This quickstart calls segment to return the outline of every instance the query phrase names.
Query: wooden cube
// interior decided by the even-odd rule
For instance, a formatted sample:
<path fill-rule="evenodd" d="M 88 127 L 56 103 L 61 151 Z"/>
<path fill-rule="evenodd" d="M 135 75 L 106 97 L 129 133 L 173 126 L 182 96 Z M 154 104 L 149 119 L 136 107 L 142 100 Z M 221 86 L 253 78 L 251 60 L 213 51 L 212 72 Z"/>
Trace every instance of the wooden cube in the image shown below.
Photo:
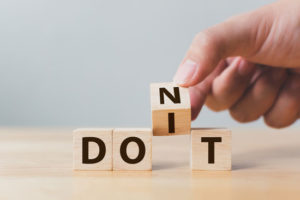
<path fill-rule="evenodd" d="M 190 134 L 191 120 L 191 110 L 189 93 L 188 88 L 184 88 L 177 85 L 171 82 L 172 83 L 153 83 L 150 85 L 151 95 L 152 123 L 153 135 L 156 136 L 165 135 L 169 135 Z"/>
<path fill-rule="evenodd" d="M 112 170 L 112 135 L 113 129 L 107 129 L 101 128 L 99 129 L 78 129 L 73 132 L 73 168 L 76 170 Z"/>
<path fill-rule="evenodd" d="M 113 134 L 113 170 L 152 170 L 152 129 L 146 129 L 138 128 L 134 129 L 126 128 L 117 128 L 119 129 L 114 129 Z"/>
<path fill-rule="evenodd" d="M 191 166 L 192 170 L 231 170 L 231 131 L 226 129 L 213 129 L 200 128 L 196 129 L 191 129 Z"/>

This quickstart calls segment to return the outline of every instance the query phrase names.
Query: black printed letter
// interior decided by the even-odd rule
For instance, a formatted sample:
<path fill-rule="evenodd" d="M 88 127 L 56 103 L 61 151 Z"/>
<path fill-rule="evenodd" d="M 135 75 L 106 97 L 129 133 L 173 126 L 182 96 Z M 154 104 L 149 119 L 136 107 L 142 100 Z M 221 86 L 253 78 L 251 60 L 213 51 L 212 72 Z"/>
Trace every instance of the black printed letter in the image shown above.
<path fill-rule="evenodd" d="M 179 87 L 174 87 L 174 96 L 165 88 L 159 88 L 160 98 L 160 104 L 164 104 L 165 103 L 164 98 L 164 94 L 174 103 L 176 104 L 181 103 L 179 89 Z"/>
<path fill-rule="evenodd" d="M 145 151 L 146 151 L 144 142 L 139 138 L 135 137 L 128 137 L 121 143 L 120 150 L 120 154 L 122 158 L 126 163 L 133 164 L 140 163 L 138 162 L 142 161 L 145 155 Z M 128 157 L 127 152 L 126 150 L 128 145 L 130 142 L 134 142 L 137 143 L 139 150 L 138 156 L 136 158 L 132 159 Z"/>
<path fill-rule="evenodd" d="M 106 153 L 106 148 L 105 144 L 101 139 L 94 137 L 83 137 L 82 140 L 82 162 L 85 164 L 93 164 L 101 161 L 104 157 Z M 89 158 L 89 142 L 95 142 L 99 147 L 99 153 L 97 157 L 93 158 Z"/>
<path fill-rule="evenodd" d="M 175 113 L 168 113 L 168 119 L 169 133 L 175 133 Z"/>
<path fill-rule="evenodd" d="M 214 156 L 215 158 L 214 147 L 215 146 L 214 143 L 217 142 L 222 142 L 222 138 L 220 137 L 202 137 L 201 140 L 201 142 L 208 142 L 208 162 L 209 164 L 213 164 L 215 161 Z"/>

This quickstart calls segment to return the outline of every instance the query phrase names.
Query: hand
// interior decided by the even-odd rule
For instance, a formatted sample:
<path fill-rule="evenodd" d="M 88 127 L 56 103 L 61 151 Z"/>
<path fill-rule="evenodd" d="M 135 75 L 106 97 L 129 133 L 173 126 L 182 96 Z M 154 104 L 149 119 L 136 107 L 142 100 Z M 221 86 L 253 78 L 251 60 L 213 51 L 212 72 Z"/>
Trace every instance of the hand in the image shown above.
<path fill-rule="evenodd" d="M 231 116 L 236 120 L 240 122 L 248 122 L 253 121 L 263 116 L 266 124 L 272 127 L 280 128 L 285 127 L 290 125 L 300 118 L 300 4 L 300 0 L 283 0 L 266 6 L 254 11 L 233 17 L 226 21 L 197 34 L 193 41 L 173 80 L 178 84 L 185 87 L 190 87 L 190 91 L 192 112 L 192 119 L 196 118 L 204 103 L 211 109 L 215 111 L 219 111 L 229 109 Z"/>

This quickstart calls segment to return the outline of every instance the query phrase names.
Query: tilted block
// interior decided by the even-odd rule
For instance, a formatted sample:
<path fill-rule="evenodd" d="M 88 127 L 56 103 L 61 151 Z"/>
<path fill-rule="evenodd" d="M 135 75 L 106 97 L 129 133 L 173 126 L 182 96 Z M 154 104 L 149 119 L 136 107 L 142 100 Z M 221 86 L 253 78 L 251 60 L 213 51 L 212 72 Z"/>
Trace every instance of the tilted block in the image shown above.
<path fill-rule="evenodd" d="M 154 83 L 150 84 L 151 98 L 152 122 L 153 136 L 165 135 L 169 135 L 190 134 L 191 120 L 191 110 L 189 93 L 188 88 L 184 88 L 177 85 L 173 83 Z"/>
<path fill-rule="evenodd" d="M 226 129 L 213 129 L 200 128 L 196 129 L 191 129 L 191 166 L 192 170 L 231 170 L 231 131 Z"/>
<path fill-rule="evenodd" d="M 148 129 L 136 128 L 137 129 L 129 128 L 117 128 L 119 129 L 114 129 L 113 134 L 113 170 L 152 170 L 152 130 Z"/>
<path fill-rule="evenodd" d="M 105 129 L 101 128 L 99 129 L 78 129 L 73 132 L 73 168 L 76 170 L 112 170 L 112 135 L 113 129 Z"/>

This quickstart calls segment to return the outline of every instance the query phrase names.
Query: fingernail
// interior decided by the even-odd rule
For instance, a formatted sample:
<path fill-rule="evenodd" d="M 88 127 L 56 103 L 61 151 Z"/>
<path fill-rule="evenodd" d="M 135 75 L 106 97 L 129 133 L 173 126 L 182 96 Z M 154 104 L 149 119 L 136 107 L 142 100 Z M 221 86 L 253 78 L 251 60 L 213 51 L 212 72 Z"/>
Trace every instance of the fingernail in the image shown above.
<path fill-rule="evenodd" d="M 180 66 L 175 75 L 173 79 L 175 83 L 179 84 L 180 85 L 185 84 L 190 80 L 191 80 L 196 71 L 196 70 L 198 66 L 194 61 L 188 59 Z"/>
<path fill-rule="evenodd" d="M 255 65 L 252 63 L 250 63 L 244 60 L 241 60 L 238 67 L 238 73 L 242 76 L 246 76 L 252 73 L 253 71 L 254 73 Z"/>

